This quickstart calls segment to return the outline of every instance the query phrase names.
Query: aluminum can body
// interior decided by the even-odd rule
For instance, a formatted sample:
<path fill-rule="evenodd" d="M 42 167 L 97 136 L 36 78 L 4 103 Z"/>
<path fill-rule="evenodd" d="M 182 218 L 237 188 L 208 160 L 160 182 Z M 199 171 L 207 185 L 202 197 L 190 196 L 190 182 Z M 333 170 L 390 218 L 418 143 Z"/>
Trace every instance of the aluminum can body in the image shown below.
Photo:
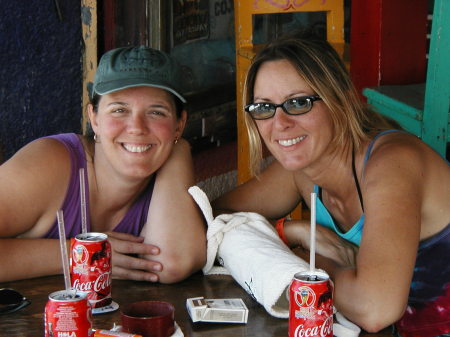
<path fill-rule="evenodd" d="M 87 299 L 86 293 L 73 290 L 62 290 L 50 294 L 45 309 L 45 337 L 88 337 L 93 336 L 92 325 L 92 318 L 91 307 Z"/>
<path fill-rule="evenodd" d="M 289 288 L 289 337 L 333 337 L 333 285 L 328 275 L 324 272 L 316 271 L 312 273 L 308 271 L 295 274 Z"/>
<path fill-rule="evenodd" d="M 112 302 L 111 293 L 111 275 L 112 271 L 111 262 L 111 247 L 106 234 L 92 232 L 78 235 L 71 239 L 70 269 L 71 283 L 72 287 L 78 291 L 82 291 L 87 293 L 87 297 L 93 309 L 98 308 L 108 305 Z"/>

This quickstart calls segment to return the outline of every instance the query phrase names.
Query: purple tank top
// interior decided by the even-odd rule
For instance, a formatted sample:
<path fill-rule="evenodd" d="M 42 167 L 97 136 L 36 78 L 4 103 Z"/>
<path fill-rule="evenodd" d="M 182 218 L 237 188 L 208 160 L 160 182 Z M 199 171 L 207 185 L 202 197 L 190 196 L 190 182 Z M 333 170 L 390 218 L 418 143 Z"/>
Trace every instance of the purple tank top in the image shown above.
<path fill-rule="evenodd" d="M 78 135 L 71 133 L 44 137 L 60 141 L 66 148 L 69 152 L 71 161 L 71 173 L 65 199 L 62 206 L 66 236 L 67 239 L 75 236 L 81 232 L 80 182 L 79 169 L 84 167 L 85 175 L 85 188 L 87 211 L 86 209 L 87 225 L 87 232 L 91 231 L 91 227 L 89 205 L 89 187 L 86 166 L 86 159 L 84 149 Z M 140 233 L 146 221 L 154 184 L 154 178 L 152 178 L 145 190 L 141 194 L 130 208 L 121 221 L 112 231 L 132 234 L 136 236 L 140 235 Z M 59 238 L 58 224 L 55 215 L 55 221 L 50 229 L 43 238 Z"/>

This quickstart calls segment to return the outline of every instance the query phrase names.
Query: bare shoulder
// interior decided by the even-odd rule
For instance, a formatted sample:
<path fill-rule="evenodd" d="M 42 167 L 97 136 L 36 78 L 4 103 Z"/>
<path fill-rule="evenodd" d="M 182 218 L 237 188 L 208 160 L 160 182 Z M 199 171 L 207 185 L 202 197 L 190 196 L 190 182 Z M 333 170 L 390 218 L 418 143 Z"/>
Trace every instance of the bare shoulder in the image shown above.
<path fill-rule="evenodd" d="M 46 166 L 59 163 L 63 164 L 67 162 L 68 154 L 67 150 L 61 142 L 51 138 L 42 138 L 31 142 L 22 148 L 10 159 L 4 163 L 8 166 L 16 166 L 17 170 L 24 164 L 30 161 L 37 164 L 38 162 L 46 163 Z"/>
<path fill-rule="evenodd" d="M 421 140 L 417 137 L 406 133 L 400 132 L 385 135 L 377 139 L 370 154 L 370 158 L 367 163 L 366 172 L 383 168 L 389 168 L 394 172 L 401 170 L 413 171 L 417 172 L 421 171 L 425 174 L 434 167 L 445 167 L 445 162 L 440 156 Z M 389 175 L 389 172 L 384 173 Z"/>
<path fill-rule="evenodd" d="M 437 232 L 450 222 L 450 176 L 450 167 L 447 162 L 426 144 L 415 136 L 404 133 L 395 133 L 381 137 L 376 141 L 366 166 L 364 176 L 365 188 L 372 194 L 385 191 L 384 200 L 398 196 L 397 203 L 418 208 L 421 225 L 421 240 Z"/>
<path fill-rule="evenodd" d="M 54 217 L 53 208 L 58 207 L 64 197 L 70 173 L 70 162 L 68 152 L 63 144 L 53 139 L 44 138 L 32 142 L 22 148 L 10 159 L 0 166 L 0 234 L 10 236 L 21 234 L 33 228 L 51 208 Z"/>

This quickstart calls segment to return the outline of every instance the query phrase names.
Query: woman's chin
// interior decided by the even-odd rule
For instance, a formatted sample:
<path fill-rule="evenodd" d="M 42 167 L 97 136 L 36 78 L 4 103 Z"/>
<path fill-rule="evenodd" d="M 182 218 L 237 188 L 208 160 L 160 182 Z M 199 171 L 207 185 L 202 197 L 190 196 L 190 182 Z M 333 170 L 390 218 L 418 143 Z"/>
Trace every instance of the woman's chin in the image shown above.
<path fill-rule="evenodd" d="M 295 158 L 280 158 L 278 160 L 283 167 L 285 169 L 289 171 L 296 171 L 301 169 L 305 167 L 305 162 L 302 160 L 292 160 Z"/>
<path fill-rule="evenodd" d="M 135 167 L 129 166 L 131 167 L 124 168 L 122 171 L 123 176 L 133 179 L 140 180 L 145 179 L 152 175 L 156 170 L 156 168 L 155 167 L 151 167 L 133 166 Z"/>

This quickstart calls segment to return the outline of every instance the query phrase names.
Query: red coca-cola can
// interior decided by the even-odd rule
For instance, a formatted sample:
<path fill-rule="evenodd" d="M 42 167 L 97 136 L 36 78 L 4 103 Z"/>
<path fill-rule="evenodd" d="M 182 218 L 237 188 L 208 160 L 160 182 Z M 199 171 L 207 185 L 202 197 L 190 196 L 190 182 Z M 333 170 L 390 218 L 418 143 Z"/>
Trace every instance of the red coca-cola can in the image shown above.
<path fill-rule="evenodd" d="M 50 294 L 45 309 L 45 337 L 88 337 L 93 336 L 92 325 L 92 317 L 91 308 L 87 298 L 87 294 L 83 292 L 79 292 L 72 290 L 62 290 Z"/>
<path fill-rule="evenodd" d="M 87 297 L 93 309 L 103 307 L 108 305 L 112 302 L 111 293 L 111 247 L 106 234 L 91 232 L 78 235 L 71 239 L 71 248 L 70 267 L 71 283 L 72 287 L 78 291 L 82 291 L 87 293 Z"/>
<path fill-rule="evenodd" d="M 327 273 L 318 271 L 312 272 L 307 271 L 295 274 L 289 288 L 289 337 L 312 337 L 316 336 L 325 337 L 333 337 L 333 285 Z"/>

